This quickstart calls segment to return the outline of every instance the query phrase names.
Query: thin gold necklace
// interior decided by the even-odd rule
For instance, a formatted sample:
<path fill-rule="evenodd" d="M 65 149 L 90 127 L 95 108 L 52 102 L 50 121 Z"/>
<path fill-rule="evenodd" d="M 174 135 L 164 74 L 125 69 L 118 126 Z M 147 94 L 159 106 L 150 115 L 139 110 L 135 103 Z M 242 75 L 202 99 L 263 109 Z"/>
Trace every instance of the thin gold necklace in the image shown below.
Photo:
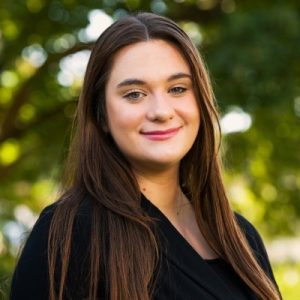
<path fill-rule="evenodd" d="M 176 214 L 178 217 L 180 213 L 183 206 L 184 206 L 183 201 L 183 194 L 179 186 L 179 195 L 177 197 L 177 202 L 179 202 L 179 204 L 177 208 Z"/>

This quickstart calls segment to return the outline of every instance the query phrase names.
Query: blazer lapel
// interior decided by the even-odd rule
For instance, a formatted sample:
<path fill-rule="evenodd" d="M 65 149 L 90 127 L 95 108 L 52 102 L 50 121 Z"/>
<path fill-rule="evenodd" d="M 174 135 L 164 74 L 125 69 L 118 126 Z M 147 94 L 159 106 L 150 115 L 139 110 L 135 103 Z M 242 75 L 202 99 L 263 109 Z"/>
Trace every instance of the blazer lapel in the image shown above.
<path fill-rule="evenodd" d="M 161 211 L 143 196 L 142 199 L 142 206 L 151 217 L 157 220 L 157 227 L 161 240 L 163 254 L 170 262 L 174 264 L 191 279 L 217 299 L 222 300 L 229 299 L 234 300 L 238 300 L 231 292 L 218 275 L 208 264 L 192 247 L 176 229 Z"/>

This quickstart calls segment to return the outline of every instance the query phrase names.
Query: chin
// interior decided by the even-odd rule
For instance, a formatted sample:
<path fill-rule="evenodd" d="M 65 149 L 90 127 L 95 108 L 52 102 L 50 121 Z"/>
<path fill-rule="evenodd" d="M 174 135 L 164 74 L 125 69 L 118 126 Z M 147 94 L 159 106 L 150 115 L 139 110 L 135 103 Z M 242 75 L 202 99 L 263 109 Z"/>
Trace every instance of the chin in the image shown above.
<path fill-rule="evenodd" d="M 178 165 L 183 157 L 184 156 L 179 156 L 173 157 L 167 156 L 165 157 L 161 157 L 154 159 L 148 160 L 148 165 L 152 167 L 156 166 L 156 168 L 164 169 L 166 168 L 173 167 L 176 165 Z"/>

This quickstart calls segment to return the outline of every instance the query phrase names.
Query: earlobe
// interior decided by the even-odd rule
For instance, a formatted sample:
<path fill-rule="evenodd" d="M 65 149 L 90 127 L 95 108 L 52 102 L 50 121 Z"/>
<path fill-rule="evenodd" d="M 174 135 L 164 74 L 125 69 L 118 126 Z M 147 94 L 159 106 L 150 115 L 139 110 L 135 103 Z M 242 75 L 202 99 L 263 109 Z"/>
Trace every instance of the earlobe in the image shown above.
<path fill-rule="evenodd" d="M 109 133 L 110 132 L 108 127 L 107 124 L 104 124 L 101 126 L 103 131 L 107 136 Z"/>
<path fill-rule="evenodd" d="M 109 132 L 109 127 L 107 123 L 106 118 L 104 118 L 103 116 L 99 118 L 97 118 L 97 122 L 99 129 L 100 129 L 104 132 L 103 133 L 107 135 Z"/>

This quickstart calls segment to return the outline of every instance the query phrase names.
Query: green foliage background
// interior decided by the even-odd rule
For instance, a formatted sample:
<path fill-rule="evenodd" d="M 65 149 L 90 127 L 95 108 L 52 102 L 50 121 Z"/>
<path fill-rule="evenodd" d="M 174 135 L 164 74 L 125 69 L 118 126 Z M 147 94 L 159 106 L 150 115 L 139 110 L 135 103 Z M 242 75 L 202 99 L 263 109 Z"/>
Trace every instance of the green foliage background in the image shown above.
<path fill-rule="evenodd" d="M 61 166 L 66 153 L 73 114 L 80 90 L 80 80 L 69 87 L 61 86 L 57 80 L 61 60 L 69 55 L 90 47 L 90 43 L 83 43 L 80 39 L 80 32 L 89 24 L 88 13 L 94 9 L 101 9 L 115 19 L 131 11 L 143 10 L 156 12 L 170 17 L 179 23 L 195 41 L 206 61 L 211 74 L 220 110 L 223 115 L 235 108 L 240 108 L 252 116 L 252 126 L 248 131 L 224 135 L 223 146 L 226 170 L 225 177 L 232 205 L 256 225 L 266 241 L 285 236 L 299 236 L 300 221 L 300 171 L 299 167 L 300 157 L 300 1 L 176 0 L 155 0 L 151 1 L 129 0 L 98 1 L 94 0 L 33 0 L 19 1 L 2 0 L 0 4 L 0 207 L 0 290 L 7 294 L 10 278 L 15 262 L 18 246 L 7 234 L 9 228 L 14 228 L 16 224 L 26 232 L 30 226 L 18 217 L 18 211 L 39 213 L 44 206 L 56 199 L 59 187 Z M 299 263 L 287 261 L 282 264 L 274 265 L 274 270 L 285 299 L 297 299 L 300 289 Z M 26 59 L 26 54 L 31 53 L 36 48 L 47 59 L 39 66 L 35 66 Z M 294 274 L 293 281 L 289 281 L 289 274 Z"/>

